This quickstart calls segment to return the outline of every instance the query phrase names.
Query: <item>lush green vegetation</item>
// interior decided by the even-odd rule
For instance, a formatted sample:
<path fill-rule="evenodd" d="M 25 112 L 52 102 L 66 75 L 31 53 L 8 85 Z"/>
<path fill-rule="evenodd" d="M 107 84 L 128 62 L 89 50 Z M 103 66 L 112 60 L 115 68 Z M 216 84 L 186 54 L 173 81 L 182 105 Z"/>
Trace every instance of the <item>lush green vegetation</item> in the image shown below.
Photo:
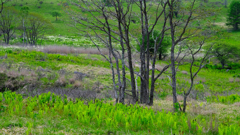
<path fill-rule="evenodd" d="M 231 104 L 238 102 L 240 102 L 240 96 L 237 94 L 231 94 L 233 95 L 225 96 L 217 96 L 207 97 L 207 101 L 210 102 L 218 102 L 226 104 L 230 103 Z"/>
<path fill-rule="evenodd" d="M 215 118 L 211 118 L 211 123 L 207 122 L 205 117 L 200 115 L 194 118 L 189 118 L 186 114 L 166 112 L 164 110 L 160 112 L 156 112 L 152 109 L 142 107 L 137 104 L 128 106 L 121 104 L 104 103 L 101 101 L 97 100 L 86 103 L 78 99 L 74 101 L 68 100 L 67 97 L 63 98 L 52 93 L 47 93 L 37 96 L 24 99 L 21 95 L 10 92 L 0 93 L 0 102 L 1 110 L 0 108 L 1 120 L 5 119 L 0 125 L 1 128 L 8 126 L 19 127 L 28 127 L 25 131 L 26 134 L 35 134 L 40 132 L 41 134 L 48 133 L 55 133 L 60 131 L 69 132 L 70 129 L 64 130 L 61 125 L 55 125 L 55 121 L 66 119 L 70 121 L 64 121 L 72 126 L 71 121 L 78 125 L 75 130 L 70 130 L 71 132 L 76 133 L 77 129 L 87 127 L 91 129 L 95 128 L 99 130 L 92 133 L 113 133 L 150 134 L 200 134 L 211 134 L 215 132 L 222 135 L 238 134 L 240 131 L 239 124 L 227 123 L 218 123 L 218 128 L 216 123 Z M 41 123 L 43 127 L 47 126 L 47 128 L 54 127 L 50 131 L 46 132 L 46 130 L 36 128 Z M 7 118 L 10 116 L 16 118 L 13 124 Z M 22 120 L 22 118 L 32 118 L 27 122 Z M 42 123 L 39 119 L 45 120 L 50 122 Z M 50 121 L 48 120 L 49 116 L 52 117 Z M 218 131 L 214 131 L 217 127 Z"/>

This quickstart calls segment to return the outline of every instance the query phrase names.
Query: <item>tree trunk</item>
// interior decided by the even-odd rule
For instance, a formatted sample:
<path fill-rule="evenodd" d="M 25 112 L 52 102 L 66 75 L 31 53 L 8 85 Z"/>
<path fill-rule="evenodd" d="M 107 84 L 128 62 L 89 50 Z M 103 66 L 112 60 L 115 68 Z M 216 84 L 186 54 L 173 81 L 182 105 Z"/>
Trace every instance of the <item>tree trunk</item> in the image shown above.
<path fill-rule="evenodd" d="M 159 56 L 159 60 L 162 60 L 162 52 L 160 50 Z"/>
<path fill-rule="evenodd" d="M 186 104 L 187 98 L 189 96 L 185 95 L 184 96 L 183 108 L 183 112 L 186 112 L 186 110 L 187 102 Z"/>
<path fill-rule="evenodd" d="M 145 36 L 148 35 L 148 32 L 146 28 L 148 27 L 146 21 L 146 17 L 148 16 L 145 16 L 146 10 L 146 1 L 144 0 L 142 1 L 140 1 L 140 5 L 141 19 L 142 38 L 142 44 L 140 46 L 140 52 L 141 68 L 141 79 L 140 102 L 143 103 L 148 103 L 149 99 L 148 88 L 149 87 L 148 84 L 149 84 L 147 79 L 149 79 L 149 77 L 147 77 L 148 73 L 149 67 L 147 67 L 148 63 L 145 62 L 145 56 L 146 58 L 145 49 L 146 49 L 144 44 L 145 42 Z M 148 49 L 147 54 L 148 57 L 149 55 L 149 46 L 146 48 Z M 147 62 L 149 62 L 149 58 L 147 58 Z M 147 42 L 149 41 L 147 38 Z M 144 4 L 144 9 L 143 7 Z M 149 36 L 148 37 L 149 39 Z"/>
<path fill-rule="evenodd" d="M 235 23 L 234 26 L 234 30 L 238 30 L 238 23 Z"/>
<path fill-rule="evenodd" d="M 221 64 L 223 70 L 225 66 L 225 62 L 223 61 L 220 62 Z"/>
<path fill-rule="evenodd" d="M 130 73 L 131 80 L 132 92 L 133 102 L 137 102 L 138 101 L 136 93 L 136 88 L 135 83 L 134 72 L 132 64 L 132 55 L 131 57 L 132 54 L 131 49 L 129 43 L 127 43 L 127 47 L 128 57 L 128 61 Z"/>
<path fill-rule="evenodd" d="M 227 7 L 227 0 L 224 0 L 224 3 L 226 9 Z"/>
<path fill-rule="evenodd" d="M 171 65 L 172 79 L 172 83 L 171 85 L 172 89 L 173 101 L 173 105 L 174 111 L 177 111 L 177 108 L 175 108 L 176 103 L 178 103 L 177 99 L 176 86 L 176 76 L 175 61 L 174 53 L 175 51 L 175 38 L 174 40 L 175 32 L 175 27 L 173 23 L 173 12 L 174 11 L 170 12 L 169 18 L 171 30 L 171 37 L 172 41 L 171 52 Z M 173 10 L 173 5 L 170 5 L 170 10 Z"/>
<path fill-rule="evenodd" d="M 176 88 L 176 73 L 175 64 L 174 51 L 174 47 L 175 49 L 174 45 L 173 45 L 171 49 L 171 63 L 172 77 L 172 85 L 171 83 L 172 87 L 173 101 L 174 112 L 175 111 L 177 111 L 175 107 L 176 103 L 178 103 L 177 99 Z M 174 44 L 174 40 L 173 43 Z"/>
<path fill-rule="evenodd" d="M 147 11 L 147 7 L 146 0 L 144 0 L 144 8 L 145 24 L 145 28 L 147 35 L 147 57 L 146 55 L 147 59 L 147 64 L 146 69 L 147 67 L 146 76 L 146 81 L 145 79 L 146 83 L 146 88 L 145 93 L 147 94 L 144 94 L 144 103 L 147 104 L 149 103 L 149 78 L 150 74 L 149 76 L 150 70 L 149 71 L 150 61 L 150 49 L 149 45 L 150 47 L 149 41 L 149 37 L 150 33 L 149 35 L 148 23 L 149 19 L 148 21 Z"/>
<path fill-rule="evenodd" d="M 178 11 L 174 11 L 175 17 L 178 18 Z"/>

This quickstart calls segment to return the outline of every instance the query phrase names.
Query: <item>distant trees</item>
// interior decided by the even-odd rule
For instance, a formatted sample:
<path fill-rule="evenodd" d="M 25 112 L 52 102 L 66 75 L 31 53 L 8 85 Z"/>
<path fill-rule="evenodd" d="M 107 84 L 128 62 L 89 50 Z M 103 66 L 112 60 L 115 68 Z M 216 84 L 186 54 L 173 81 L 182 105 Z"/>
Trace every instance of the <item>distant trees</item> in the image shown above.
<path fill-rule="evenodd" d="M 238 25 L 240 24 L 240 1 L 237 1 L 235 0 L 231 2 L 228 13 L 227 21 L 226 25 L 234 26 L 233 27 L 234 30 L 238 30 L 239 29 Z"/>
<path fill-rule="evenodd" d="M 29 13 L 29 8 L 27 7 L 22 7 L 20 11 L 20 12 L 10 7 L 5 7 L 1 9 L 0 10 L 0 31 L 3 36 L 4 42 L 7 44 L 9 44 L 10 39 L 12 38 L 15 33 L 16 30 L 19 30 L 21 34 L 22 31 L 23 33 L 22 37 L 23 39 L 23 44 L 25 43 L 27 44 L 36 45 L 38 40 L 43 37 L 46 32 L 53 29 L 53 27 L 51 23 L 45 19 L 40 15 L 35 13 Z M 4 3 L 5 2 L 2 2 L 2 7 Z M 26 38 L 26 43 L 25 41 Z"/>
<path fill-rule="evenodd" d="M 4 41 L 7 44 L 9 44 L 9 42 L 15 32 L 17 25 L 18 21 L 17 12 L 15 9 L 9 8 L 5 8 L 0 14 L 0 30 L 3 35 Z"/>
<path fill-rule="evenodd" d="M 46 32 L 52 29 L 53 29 L 53 27 L 50 22 L 45 19 L 40 15 L 35 13 L 29 13 L 29 15 L 25 23 L 26 31 L 27 40 L 30 45 L 35 45 L 39 39 L 40 38 L 42 38 Z"/>
<path fill-rule="evenodd" d="M 52 12 L 51 11 L 51 15 L 54 17 L 56 17 L 56 22 L 57 20 L 57 18 L 61 16 L 61 13 L 60 13 L 56 11 Z"/>
<path fill-rule="evenodd" d="M 226 64 L 230 62 L 230 60 L 235 61 L 233 60 L 238 60 L 240 57 L 240 49 L 238 47 L 230 45 L 226 43 L 217 43 L 216 46 L 215 44 L 211 50 L 211 55 L 215 56 L 218 59 L 222 66 L 222 69 L 224 69 Z"/>

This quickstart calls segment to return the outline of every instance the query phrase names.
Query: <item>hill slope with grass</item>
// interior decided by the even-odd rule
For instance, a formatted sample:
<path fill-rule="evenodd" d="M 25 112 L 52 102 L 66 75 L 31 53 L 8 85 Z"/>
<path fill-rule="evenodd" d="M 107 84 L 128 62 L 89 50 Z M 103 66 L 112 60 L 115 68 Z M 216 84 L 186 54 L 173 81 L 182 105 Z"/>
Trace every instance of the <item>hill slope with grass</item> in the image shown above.
<path fill-rule="evenodd" d="M 42 0 L 15 0 L 7 3 L 6 6 L 10 6 L 20 11 L 22 7 L 27 7 L 29 8 L 29 12 L 32 12 L 37 13 L 41 15 L 46 19 L 53 24 L 54 28 L 54 30 L 50 32 L 45 34 L 46 36 L 55 36 L 57 39 L 60 35 L 66 38 L 70 38 L 72 42 L 64 42 L 60 39 L 56 41 L 56 40 L 53 42 L 50 37 L 42 40 L 44 41 L 40 44 L 60 44 L 71 45 L 76 44 L 74 39 L 80 39 L 84 38 L 85 33 L 80 31 L 79 31 L 74 27 L 72 27 L 76 24 L 72 21 L 71 16 L 66 13 L 66 8 L 70 8 L 78 12 L 84 13 L 86 17 L 91 15 L 89 12 L 80 10 L 71 4 L 71 1 L 49 0 L 50 1 Z M 227 14 L 229 9 L 224 7 L 222 1 L 216 0 L 210 0 L 205 3 L 203 2 L 204 6 L 206 6 L 206 11 L 208 8 L 212 8 L 216 9 L 216 12 L 212 13 L 216 15 L 215 17 L 211 18 L 212 27 L 217 27 L 222 28 L 222 31 L 224 31 L 228 33 L 228 37 L 221 42 L 226 42 L 232 45 L 236 45 L 238 46 L 240 42 L 239 35 L 240 37 L 240 32 L 236 31 L 232 31 L 230 26 L 226 26 L 226 22 Z M 141 32 L 140 28 L 141 29 L 139 17 L 135 16 L 134 17 L 134 13 L 132 19 L 135 20 L 135 24 L 133 23 L 130 28 L 137 32 Z M 54 11 L 62 15 L 60 16 L 59 16 L 57 21 L 56 22 L 56 17 L 51 15 Z M 133 12 L 137 13 L 139 12 L 137 6 L 133 8 Z M 154 13 L 157 8 L 154 7 L 156 5 L 153 5 L 153 10 L 148 11 L 153 13 L 154 15 Z M 23 33 L 17 31 L 17 35 L 19 36 Z M 159 23 L 159 29 L 161 29 L 161 20 Z M 199 23 L 208 23 L 203 20 Z M 12 42 L 11 44 L 13 44 L 21 41 L 17 40 L 19 41 Z M 228 1 L 228 5 L 230 5 L 231 1 L 232 0 Z"/>

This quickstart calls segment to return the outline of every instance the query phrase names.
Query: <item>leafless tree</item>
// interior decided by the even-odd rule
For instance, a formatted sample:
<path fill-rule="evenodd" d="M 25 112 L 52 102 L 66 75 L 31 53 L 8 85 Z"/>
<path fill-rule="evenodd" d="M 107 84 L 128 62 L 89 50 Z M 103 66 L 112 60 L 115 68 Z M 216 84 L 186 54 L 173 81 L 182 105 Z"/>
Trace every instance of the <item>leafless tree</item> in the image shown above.
<path fill-rule="evenodd" d="M 124 103 L 124 96 L 126 87 L 126 81 L 130 80 L 132 96 L 134 102 L 138 102 L 138 91 L 137 78 L 140 77 L 140 102 L 146 104 L 152 105 L 153 101 L 155 85 L 156 80 L 171 66 L 172 77 L 171 81 L 174 106 L 176 103 L 180 106 L 177 100 L 176 87 L 176 67 L 175 62 L 181 62 L 189 54 L 195 63 L 195 56 L 199 51 L 191 50 L 191 47 L 188 47 L 188 51 L 182 58 L 180 54 L 184 52 L 182 47 L 180 47 L 176 56 L 176 47 L 185 40 L 196 36 L 203 27 L 197 26 L 191 22 L 198 23 L 198 20 L 210 16 L 211 11 L 205 12 L 203 7 L 195 7 L 196 0 L 186 3 L 186 8 L 182 8 L 176 7 L 174 0 L 158 1 L 151 0 L 151 4 L 155 4 L 154 15 L 149 12 L 152 8 L 146 0 L 141 0 L 137 1 L 127 0 L 123 1 L 117 0 L 108 1 L 111 7 L 105 6 L 105 3 L 99 0 L 94 0 L 86 1 L 82 0 L 79 2 L 72 2 L 72 4 L 78 7 L 82 12 L 77 12 L 68 8 L 66 11 L 78 25 L 74 25 L 81 31 L 88 34 L 99 50 L 101 51 L 97 43 L 95 43 L 93 39 L 94 35 L 109 49 L 109 53 L 108 57 L 103 55 L 111 64 L 113 82 L 116 95 L 116 102 L 121 101 L 119 102 Z M 157 51 L 161 44 L 163 39 L 168 31 L 171 35 L 172 44 L 171 49 L 171 64 L 167 65 L 160 71 L 155 69 L 156 63 Z M 153 58 L 150 59 L 150 48 L 149 43 L 150 37 L 153 30 L 158 30 L 160 33 L 158 37 L 155 37 L 155 41 Z M 134 32 L 130 26 L 132 21 L 131 18 L 133 14 L 138 16 L 140 24 L 141 34 Z M 133 51 L 135 48 L 131 41 L 130 40 L 135 39 L 140 47 L 140 59 L 133 59 Z M 133 6 L 138 7 L 140 13 L 133 13 Z M 140 69 L 135 68 L 134 61 L 140 62 Z M 202 67 L 202 65 L 197 73 L 191 73 L 191 78 L 193 80 Z M 176 9 L 177 8 L 177 18 L 172 18 Z M 189 91 L 186 92 L 185 97 L 187 98 L 192 88 L 192 86 Z M 140 35 L 142 39 L 141 44 L 138 40 L 138 35 Z M 90 12 L 90 16 L 85 16 L 84 12 Z M 117 48 L 113 41 L 118 43 L 119 47 Z M 127 78 L 127 71 L 129 71 L 130 78 Z M 117 84 L 115 81 L 115 73 L 117 76 Z M 146 39 L 147 47 L 143 46 Z M 203 45 L 200 44 L 200 51 Z M 205 56 L 202 63 L 206 60 Z M 160 17 L 162 21 L 159 23 Z M 87 27 L 89 30 L 85 31 Z M 115 63 L 112 62 L 114 58 Z M 116 74 L 114 69 L 118 72 Z M 125 55 L 125 49 L 127 52 Z"/>
<path fill-rule="evenodd" d="M 176 83 L 177 85 L 176 78 L 176 64 L 175 64 L 180 55 L 178 54 L 182 53 L 182 49 L 179 50 L 177 55 L 175 58 L 175 55 L 176 47 L 182 42 L 193 37 L 199 36 L 199 31 L 201 31 L 205 27 L 200 25 L 198 21 L 202 19 L 205 19 L 212 15 L 213 10 L 204 10 L 202 6 L 197 6 L 196 1 L 197 0 L 194 0 L 188 3 L 185 8 L 181 8 L 180 12 L 179 13 L 181 17 L 174 19 L 173 16 L 175 9 L 175 4 L 174 6 L 175 0 L 171 0 L 168 2 L 169 12 L 169 23 L 170 27 L 172 43 L 171 50 L 171 79 L 172 79 L 171 83 L 173 98 L 173 106 L 176 112 L 177 110 L 176 105 L 180 107 L 180 105 L 177 100 L 177 90 Z M 193 80 L 198 73 L 202 67 L 199 67 L 199 69 L 196 73 L 192 73 L 192 68 L 193 64 L 190 68 L 191 80 L 191 87 L 184 95 L 184 100 L 188 96 L 192 88 L 193 82 Z M 203 44 L 201 43 L 200 42 L 200 47 L 196 50 L 198 51 L 193 51 L 189 46 L 188 48 L 192 59 L 191 64 L 195 63 L 195 56 L 201 49 Z M 206 55 L 202 60 L 201 65 L 206 59 Z M 194 22 L 198 24 L 198 26 L 193 25 L 193 21 Z M 185 58 L 185 54 L 181 59 L 181 60 Z M 186 107 L 185 106 L 183 110 L 184 112 Z M 186 105 L 185 102 L 184 105 Z"/>
<path fill-rule="evenodd" d="M 152 63 L 151 92 L 149 92 L 150 66 L 149 49 L 149 38 L 150 34 L 158 23 L 160 17 L 164 18 L 162 29 L 158 39 L 163 39 L 165 31 L 167 31 L 166 27 L 166 23 L 168 16 L 166 12 L 166 7 L 167 3 L 158 2 L 154 3 L 157 4 L 157 10 L 154 19 L 153 24 L 149 24 L 150 19 L 149 8 L 146 0 L 140 1 L 136 1 L 128 0 L 124 1 L 116 0 L 112 1 L 108 1 L 112 7 L 108 7 L 101 1 L 92 0 L 90 1 L 82 1 L 79 3 L 75 2 L 71 4 L 79 7 L 83 11 L 87 11 L 92 15 L 89 17 L 83 17 L 83 14 L 74 12 L 73 10 L 66 10 L 69 14 L 80 26 L 78 27 L 80 31 L 88 32 L 81 27 L 83 27 L 91 29 L 97 38 L 104 43 L 109 50 L 109 54 L 108 58 L 104 56 L 109 61 L 112 66 L 113 79 L 115 94 L 119 88 L 119 96 L 115 96 L 120 98 L 120 102 L 124 103 L 124 97 L 126 86 L 126 82 L 128 79 L 126 76 L 126 68 L 130 69 L 129 70 L 132 97 L 134 102 L 138 102 L 137 81 L 137 77 L 140 77 L 141 81 L 140 92 L 140 102 L 147 104 L 153 104 L 154 83 L 157 79 L 169 66 L 166 66 L 163 71 L 160 71 L 156 78 L 155 75 L 155 67 L 156 57 L 157 51 L 154 52 L 154 57 Z M 131 22 L 131 18 L 133 14 L 132 7 L 138 5 L 140 13 L 139 15 L 141 24 L 141 35 L 143 39 L 146 35 L 148 37 L 147 40 L 148 46 L 146 50 L 144 49 L 144 45 L 137 41 L 141 47 L 140 56 L 140 71 L 134 68 L 133 55 L 133 50 L 135 49 L 130 40 L 131 39 L 137 39 L 138 35 L 134 35 L 130 28 Z M 117 75 L 118 79 L 117 83 L 115 83 L 113 64 L 110 58 L 114 57 L 116 64 Z M 158 49 L 161 45 L 162 40 L 155 40 L 157 41 L 154 48 Z M 117 50 L 116 46 L 113 45 L 113 40 L 117 41 L 120 45 L 120 50 Z M 118 59 L 120 59 L 122 64 L 120 69 L 119 63 Z M 111 23 L 114 19 L 117 23 Z M 124 6 L 125 3 L 128 6 Z M 128 52 L 125 54 L 125 50 Z M 126 64 L 126 58 L 128 61 Z M 96 44 L 97 48 L 99 46 Z M 121 69 L 122 73 L 120 74 Z"/>

